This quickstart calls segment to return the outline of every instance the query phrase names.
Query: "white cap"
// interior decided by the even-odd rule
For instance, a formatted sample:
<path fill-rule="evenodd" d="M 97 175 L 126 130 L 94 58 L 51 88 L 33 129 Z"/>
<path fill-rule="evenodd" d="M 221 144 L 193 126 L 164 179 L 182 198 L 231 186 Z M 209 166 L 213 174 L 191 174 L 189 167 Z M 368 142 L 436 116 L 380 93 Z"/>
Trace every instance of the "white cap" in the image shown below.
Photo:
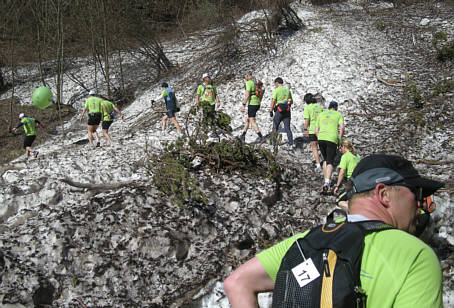
<path fill-rule="evenodd" d="M 205 79 L 206 77 L 211 78 L 209 74 L 208 73 L 204 73 L 202 76 L 202 79 Z"/>
<path fill-rule="evenodd" d="M 89 91 L 89 95 L 95 95 L 96 93 L 97 92 L 93 89 Z"/>
<path fill-rule="evenodd" d="M 25 116 L 24 113 L 20 113 L 19 115 L 19 119 Z"/>

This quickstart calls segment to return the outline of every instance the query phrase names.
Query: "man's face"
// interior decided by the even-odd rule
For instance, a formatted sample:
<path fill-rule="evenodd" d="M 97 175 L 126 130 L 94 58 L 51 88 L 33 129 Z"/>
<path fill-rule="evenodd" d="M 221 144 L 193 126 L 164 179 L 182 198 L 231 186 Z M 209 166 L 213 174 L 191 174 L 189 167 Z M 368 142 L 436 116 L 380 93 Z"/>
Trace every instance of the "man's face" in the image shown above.
<path fill-rule="evenodd" d="M 252 76 L 249 74 L 245 74 L 244 76 L 245 80 L 250 80 Z"/>
<path fill-rule="evenodd" d="M 416 219 L 419 214 L 420 210 L 420 202 L 417 201 L 414 193 L 408 187 L 398 186 L 393 186 L 391 194 L 390 210 L 394 220 L 396 227 L 401 230 L 411 233 L 415 232 L 416 226 Z"/>
<path fill-rule="evenodd" d="M 204 82 L 208 84 L 209 83 L 211 82 L 211 78 L 209 77 L 205 77 L 204 80 Z"/>

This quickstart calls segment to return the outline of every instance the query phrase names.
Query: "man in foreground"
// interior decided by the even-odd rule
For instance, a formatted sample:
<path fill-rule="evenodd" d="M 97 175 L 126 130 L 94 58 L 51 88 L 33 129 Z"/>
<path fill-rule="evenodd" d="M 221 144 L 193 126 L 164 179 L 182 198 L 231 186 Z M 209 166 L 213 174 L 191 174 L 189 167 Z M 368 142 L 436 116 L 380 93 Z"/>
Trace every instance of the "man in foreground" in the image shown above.
<path fill-rule="evenodd" d="M 409 161 L 399 156 L 385 155 L 370 155 L 359 162 L 352 175 L 351 180 L 353 186 L 349 193 L 349 222 L 377 220 L 394 227 L 394 229 L 366 234 L 364 241 L 364 248 L 361 261 L 361 286 L 367 297 L 366 307 L 378 307 L 382 308 L 393 307 L 442 307 L 442 276 L 439 261 L 430 247 L 411 234 L 415 232 L 423 198 L 431 195 L 445 184 L 421 177 Z M 225 291 L 233 308 L 238 307 L 244 308 L 257 307 L 257 293 L 272 291 L 275 287 L 275 280 L 283 258 L 295 241 L 294 236 L 260 253 L 234 271 L 224 282 Z M 296 235 L 297 238 L 303 238 L 308 232 Z"/>

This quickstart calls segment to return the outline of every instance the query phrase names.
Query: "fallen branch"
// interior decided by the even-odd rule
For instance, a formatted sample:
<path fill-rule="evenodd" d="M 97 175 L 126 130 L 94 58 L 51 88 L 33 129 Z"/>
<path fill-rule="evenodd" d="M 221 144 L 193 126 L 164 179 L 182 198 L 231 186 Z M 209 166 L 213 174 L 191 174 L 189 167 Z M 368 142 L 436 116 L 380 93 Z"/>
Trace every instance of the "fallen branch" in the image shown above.
<path fill-rule="evenodd" d="M 140 186 L 139 183 L 131 181 L 118 183 L 108 184 L 104 184 L 84 183 L 76 182 L 68 178 L 61 178 L 60 181 L 74 187 L 87 189 L 92 190 L 109 190 L 116 189 L 127 186 L 131 186 L 135 187 Z"/>
<path fill-rule="evenodd" d="M 409 111 L 403 110 L 399 110 L 399 111 L 384 113 L 371 113 L 365 114 L 367 113 L 362 113 L 348 112 L 348 115 L 354 116 L 367 117 L 365 118 L 382 117 L 388 117 L 393 114 L 401 114 Z"/>
<path fill-rule="evenodd" d="M 385 79 L 378 77 L 376 77 L 378 81 L 386 85 L 396 87 L 404 87 L 404 85 L 400 84 L 395 84 L 400 81 L 396 80 L 392 80 L 394 79 L 386 80 Z"/>
<path fill-rule="evenodd" d="M 82 308 L 87 308 L 86 305 L 82 302 L 83 301 L 78 298 L 74 299 L 79 303 Z"/>
<path fill-rule="evenodd" d="M 417 160 L 416 163 L 420 163 L 430 165 L 445 165 L 454 164 L 454 161 L 445 161 L 427 160 Z"/>

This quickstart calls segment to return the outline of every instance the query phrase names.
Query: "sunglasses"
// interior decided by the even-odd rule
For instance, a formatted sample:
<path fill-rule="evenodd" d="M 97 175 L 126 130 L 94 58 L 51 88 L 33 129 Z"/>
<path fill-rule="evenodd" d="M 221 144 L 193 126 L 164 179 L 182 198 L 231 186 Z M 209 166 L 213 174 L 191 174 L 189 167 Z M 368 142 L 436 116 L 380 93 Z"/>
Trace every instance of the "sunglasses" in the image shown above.
<path fill-rule="evenodd" d="M 423 191 L 422 187 L 415 187 L 407 184 L 401 183 L 394 183 L 396 184 L 391 184 L 388 186 L 396 186 L 407 187 L 415 196 L 415 200 L 418 202 L 423 202 L 425 198 L 423 196 Z"/>

